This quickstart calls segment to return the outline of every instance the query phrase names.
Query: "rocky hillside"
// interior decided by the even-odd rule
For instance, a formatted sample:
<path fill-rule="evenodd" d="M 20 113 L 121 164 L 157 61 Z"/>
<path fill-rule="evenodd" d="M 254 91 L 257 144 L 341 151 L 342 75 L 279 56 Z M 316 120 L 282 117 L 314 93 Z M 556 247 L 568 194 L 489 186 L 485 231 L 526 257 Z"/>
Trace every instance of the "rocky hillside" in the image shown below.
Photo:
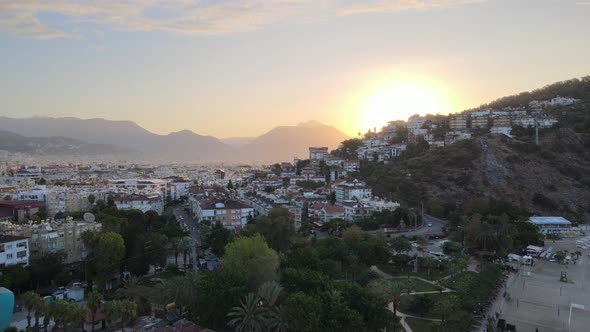
<path fill-rule="evenodd" d="M 362 168 L 361 174 L 373 188 L 376 193 L 416 206 L 433 198 L 437 198 L 445 204 L 461 205 L 471 198 L 481 196 L 488 196 L 508 201 L 527 209 L 534 214 L 545 215 L 558 214 L 579 222 L 590 222 L 590 130 L 583 123 L 590 113 L 590 103 L 584 103 L 552 110 L 560 118 L 561 127 L 541 131 L 539 147 L 534 144 L 534 130 L 520 130 L 514 138 L 489 134 L 460 142 L 445 148 L 433 150 L 412 158 L 403 158 L 389 164 L 366 163 Z"/>

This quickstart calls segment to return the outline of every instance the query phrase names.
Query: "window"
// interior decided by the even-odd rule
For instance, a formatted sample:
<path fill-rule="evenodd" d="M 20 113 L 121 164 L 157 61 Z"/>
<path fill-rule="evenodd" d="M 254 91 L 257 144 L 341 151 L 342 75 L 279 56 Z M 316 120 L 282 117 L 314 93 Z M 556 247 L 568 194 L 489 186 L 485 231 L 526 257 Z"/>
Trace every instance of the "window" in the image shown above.
<path fill-rule="evenodd" d="M 27 246 L 27 242 L 25 241 L 23 242 L 21 242 L 17 244 L 17 248 L 26 248 Z"/>
<path fill-rule="evenodd" d="M 25 251 L 19 251 L 21 252 L 17 252 L 17 258 L 22 258 L 27 256 L 27 252 Z"/>
<path fill-rule="evenodd" d="M 62 232 L 60 232 L 59 235 L 60 238 L 63 238 L 65 234 Z"/>
<path fill-rule="evenodd" d="M 10 249 L 12 249 L 12 246 L 14 245 L 10 244 L 6 244 L 5 247 L 7 250 Z"/>
<path fill-rule="evenodd" d="M 13 254 L 7 254 L 6 257 L 8 259 L 12 259 L 13 258 Z"/>
<path fill-rule="evenodd" d="M 5 245 L 4 244 L 0 244 L 0 253 L 4 252 L 5 250 Z"/>

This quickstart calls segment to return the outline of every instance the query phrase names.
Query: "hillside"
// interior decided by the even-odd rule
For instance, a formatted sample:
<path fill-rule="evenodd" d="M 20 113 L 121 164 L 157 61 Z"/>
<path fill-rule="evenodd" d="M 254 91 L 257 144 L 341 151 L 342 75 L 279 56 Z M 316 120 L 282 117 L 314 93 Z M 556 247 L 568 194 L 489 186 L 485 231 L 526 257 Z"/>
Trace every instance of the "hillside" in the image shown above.
<path fill-rule="evenodd" d="M 533 214 L 545 215 L 558 214 L 579 222 L 590 222 L 590 128 L 588 120 L 590 113 L 590 102 L 570 106 L 555 108 L 550 111 L 559 118 L 560 124 L 555 128 L 541 131 L 539 147 L 534 144 L 533 130 L 518 132 L 514 138 L 489 134 L 460 142 L 441 149 L 432 149 L 414 158 L 401 158 L 389 164 L 364 163 L 360 175 L 373 187 L 375 194 L 393 198 L 414 206 L 436 197 L 445 205 L 461 205 L 473 197 L 488 196 L 509 201 L 529 210 Z"/>
<path fill-rule="evenodd" d="M 21 153 L 38 155 L 67 156 L 78 156 L 85 155 L 92 156 L 105 155 L 134 157 L 138 155 L 138 152 L 130 149 L 106 144 L 98 144 L 88 143 L 69 138 L 61 137 L 51 137 L 31 138 L 5 131 L 0 131 L 0 150 L 15 153 Z"/>

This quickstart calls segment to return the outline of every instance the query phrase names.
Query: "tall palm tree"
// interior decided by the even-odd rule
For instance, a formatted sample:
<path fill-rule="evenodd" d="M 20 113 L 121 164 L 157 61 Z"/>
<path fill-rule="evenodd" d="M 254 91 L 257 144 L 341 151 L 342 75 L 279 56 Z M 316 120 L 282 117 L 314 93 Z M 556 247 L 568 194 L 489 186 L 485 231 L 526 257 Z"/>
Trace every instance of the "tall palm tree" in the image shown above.
<path fill-rule="evenodd" d="M 388 303 L 392 303 L 394 318 L 395 319 L 397 312 L 397 308 L 401 300 L 401 296 L 405 290 L 412 289 L 407 282 L 396 280 L 379 280 L 377 281 L 373 281 L 369 286 L 372 291 L 376 294 L 384 297 Z M 396 325 L 394 321 L 393 330 L 395 332 L 395 327 Z"/>
<path fill-rule="evenodd" d="M 49 304 L 49 312 L 55 323 L 55 328 L 65 330 L 68 320 L 70 313 L 70 309 L 71 305 L 67 302 L 63 300 L 57 300 Z"/>
<path fill-rule="evenodd" d="M 22 299 L 25 307 L 27 311 L 27 328 L 31 328 L 31 312 L 33 311 L 37 311 L 36 309 L 38 301 L 39 300 L 41 300 L 40 296 L 36 293 L 31 291 L 29 291 L 24 294 L 23 293 Z"/>
<path fill-rule="evenodd" d="M 51 319 L 51 309 L 49 303 L 44 300 L 43 300 L 39 311 L 43 316 L 43 322 L 44 332 L 47 332 L 47 329 Z"/>
<path fill-rule="evenodd" d="M 121 310 L 122 310 L 120 302 L 121 301 L 107 301 L 103 304 L 102 309 L 105 315 L 106 319 L 109 324 L 113 323 L 120 319 L 122 315 Z"/>
<path fill-rule="evenodd" d="M 91 316 L 91 325 L 92 323 L 91 331 L 94 332 L 95 330 L 95 320 L 98 310 L 102 307 L 103 295 L 95 291 L 92 291 L 88 296 L 86 304 L 87 308 L 90 310 Z"/>
<path fill-rule="evenodd" d="M 85 307 L 78 305 L 74 304 L 70 304 L 67 321 L 71 324 L 71 326 L 75 328 L 83 328 L 85 320 L 86 320 L 87 309 Z"/>
<path fill-rule="evenodd" d="M 266 329 L 267 313 L 266 309 L 260 305 L 260 298 L 252 293 L 250 293 L 246 296 L 244 301 L 240 301 L 240 305 L 231 309 L 227 316 L 230 320 L 228 325 L 234 327 L 236 332 L 262 332 Z"/>
<path fill-rule="evenodd" d="M 130 320 L 132 321 L 136 316 L 137 315 L 137 311 L 138 305 L 134 302 L 127 300 L 122 300 L 124 301 L 120 301 L 121 317 L 121 323 L 124 324 Z"/>
<path fill-rule="evenodd" d="M 257 296 L 263 301 L 263 305 L 268 308 L 274 308 L 278 303 L 280 297 L 283 291 L 283 287 L 275 281 L 268 281 L 261 285 L 258 289 Z"/>
<path fill-rule="evenodd" d="M 279 332 L 287 330 L 287 320 L 285 316 L 285 312 L 279 303 L 281 299 L 283 288 L 281 285 L 274 281 L 269 281 L 261 285 L 258 289 L 257 294 L 266 310 L 267 320 L 267 326 L 269 330 Z"/>

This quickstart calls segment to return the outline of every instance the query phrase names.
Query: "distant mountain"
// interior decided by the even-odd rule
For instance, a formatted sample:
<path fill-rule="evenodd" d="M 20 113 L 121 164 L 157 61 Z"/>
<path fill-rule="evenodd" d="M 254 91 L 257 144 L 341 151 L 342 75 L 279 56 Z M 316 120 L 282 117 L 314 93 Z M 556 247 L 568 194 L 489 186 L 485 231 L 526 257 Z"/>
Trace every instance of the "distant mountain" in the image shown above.
<path fill-rule="evenodd" d="M 237 148 L 241 147 L 250 143 L 256 139 L 256 137 L 232 137 L 230 138 L 224 138 L 220 139 L 224 144 Z"/>
<path fill-rule="evenodd" d="M 243 160 L 253 160 L 269 162 L 291 160 L 295 157 L 302 158 L 307 158 L 309 153 L 308 147 L 312 146 L 325 146 L 331 149 L 337 148 L 340 142 L 349 138 L 348 136 L 336 128 L 314 121 L 301 123 L 296 126 L 285 126 L 277 127 L 258 137 L 255 140 L 241 148 L 241 152 Z"/>
<path fill-rule="evenodd" d="M 145 158 L 152 160 L 183 161 L 189 162 L 226 160 L 234 150 L 214 137 L 198 135 L 190 131 L 183 131 L 166 135 L 159 135 L 146 130 L 135 123 L 130 121 L 114 121 L 101 119 L 57 118 L 49 118 L 39 117 L 19 119 L 4 117 L 0 117 L 0 130 L 4 130 L 34 137 L 64 136 L 92 143 L 103 144 L 112 144 L 138 150 L 144 152 Z"/>
<path fill-rule="evenodd" d="M 109 156 L 119 156 L 136 157 L 138 152 L 130 149 L 112 145 L 88 143 L 75 139 L 63 137 L 40 137 L 32 138 L 5 131 L 0 131 L 0 150 L 7 151 L 13 153 L 21 153 L 39 155 L 66 156 L 96 156 L 100 155 Z"/>
<path fill-rule="evenodd" d="M 130 121 L 114 121 L 101 119 L 57 118 L 38 117 L 30 118 L 18 118 L 0 117 L 0 129 L 28 137 L 42 138 L 59 136 L 99 145 L 114 145 L 142 152 L 143 158 L 151 161 L 186 162 L 233 161 L 249 161 L 272 162 L 290 160 L 294 157 L 306 158 L 309 146 L 326 146 L 332 149 L 337 147 L 340 142 L 348 138 L 345 134 L 333 127 L 314 121 L 301 123 L 296 126 L 286 126 L 278 127 L 259 137 L 244 137 L 221 140 L 211 136 L 203 136 L 188 130 L 171 133 L 167 135 L 159 135 L 151 132 Z"/>

